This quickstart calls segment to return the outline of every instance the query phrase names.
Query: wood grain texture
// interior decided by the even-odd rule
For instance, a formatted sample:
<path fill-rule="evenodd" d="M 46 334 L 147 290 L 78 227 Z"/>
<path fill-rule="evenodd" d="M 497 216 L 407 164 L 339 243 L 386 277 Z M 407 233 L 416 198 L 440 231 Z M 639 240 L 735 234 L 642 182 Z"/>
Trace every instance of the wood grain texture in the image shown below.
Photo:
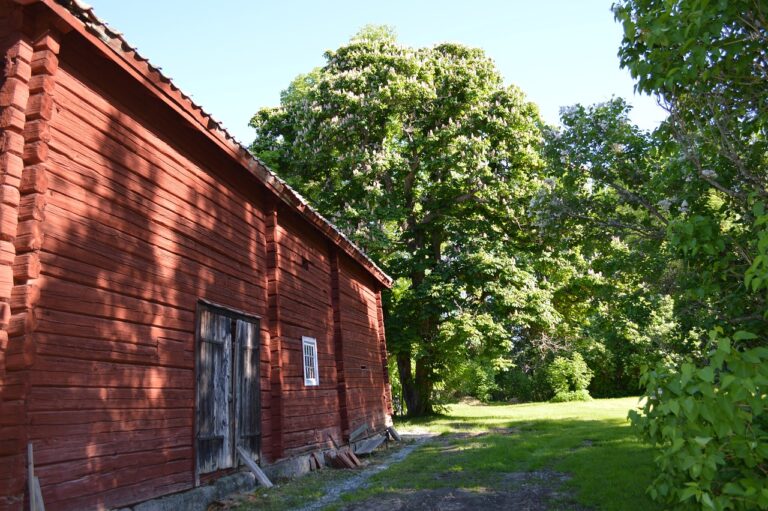
<path fill-rule="evenodd" d="M 0 12 L 0 53 L 3 57 L 2 74 L 0 78 L 0 243 L 0 388 L 0 510 L 20 509 L 24 501 L 25 477 L 29 477 L 28 489 L 35 490 L 34 477 L 26 466 L 33 462 L 27 451 L 29 435 L 28 431 L 27 410 L 30 381 L 29 367 L 34 363 L 34 352 L 30 337 L 25 330 L 34 325 L 34 317 L 22 313 L 38 295 L 30 289 L 14 292 L 15 280 L 14 264 L 16 257 L 19 226 L 19 211 L 22 200 L 21 184 L 25 166 L 24 158 L 26 151 L 25 136 L 30 100 L 29 82 L 33 75 L 31 63 L 34 52 L 30 39 L 23 34 L 21 8 L 4 4 Z M 30 504 L 35 504 L 33 496 Z"/>
<path fill-rule="evenodd" d="M 193 487 L 198 465 L 215 476 L 224 468 L 236 465 L 235 448 L 240 447 L 250 459 L 266 462 L 343 441 L 344 413 L 376 426 L 381 422 L 382 374 L 382 355 L 375 297 L 382 284 L 349 255 L 333 261 L 333 242 L 301 213 L 280 199 L 234 158 L 110 61 L 76 37 L 65 37 L 58 53 L 58 40 L 47 35 L 16 49 L 0 88 L 0 122 L 6 123 L 0 159 L 0 322 L 0 486 L 0 510 L 15 509 L 9 498 L 23 491 L 26 440 L 34 442 L 36 470 L 48 508 L 66 510 L 118 507 Z M 218 326 L 222 343 L 202 342 L 205 355 L 196 359 L 197 306 L 200 298 L 263 319 Z M 301 336 L 317 338 L 319 386 L 304 385 Z M 228 416 L 212 412 L 207 423 L 199 414 L 209 402 L 231 406 Z M 218 366 L 205 381 L 203 363 Z M 211 444 L 207 450 L 196 439 L 196 429 Z M 202 399 L 196 392 L 203 387 L 211 392 Z M 351 342 L 338 346 L 337 333 Z M 350 392 L 339 394 L 340 380 Z M 4 18 L 0 0 L 0 29 Z"/>

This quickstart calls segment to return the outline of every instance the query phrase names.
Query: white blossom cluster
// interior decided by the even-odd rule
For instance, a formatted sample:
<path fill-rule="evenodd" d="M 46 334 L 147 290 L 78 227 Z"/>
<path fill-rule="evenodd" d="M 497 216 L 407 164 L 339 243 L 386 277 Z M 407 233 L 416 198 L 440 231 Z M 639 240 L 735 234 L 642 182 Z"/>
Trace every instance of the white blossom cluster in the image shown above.
<path fill-rule="evenodd" d="M 657 203 L 657 205 L 661 210 L 668 213 L 672 204 L 672 200 L 667 198 L 665 198 Z"/>
<path fill-rule="evenodd" d="M 671 206 L 679 200 L 674 197 L 670 198 L 666 198 L 657 202 L 657 206 L 666 213 L 669 213 Z M 680 213 L 687 213 L 689 206 L 687 200 L 683 200 L 680 204 L 678 209 Z"/>

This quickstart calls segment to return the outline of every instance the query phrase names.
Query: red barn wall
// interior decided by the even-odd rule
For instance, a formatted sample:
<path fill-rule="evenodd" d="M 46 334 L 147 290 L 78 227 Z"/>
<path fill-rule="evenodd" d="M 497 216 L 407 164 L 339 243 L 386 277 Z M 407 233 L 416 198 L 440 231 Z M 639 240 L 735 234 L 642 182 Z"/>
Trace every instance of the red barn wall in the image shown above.
<path fill-rule="evenodd" d="M 287 455 L 304 451 L 309 447 L 326 442 L 331 435 L 336 443 L 342 442 L 339 414 L 333 334 L 333 314 L 330 292 L 331 288 L 328 244 L 326 240 L 302 224 L 295 215 L 283 214 L 280 218 L 280 281 L 279 285 L 280 305 L 280 317 L 282 330 L 283 382 L 282 395 L 284 415 L 282 426 L 283 441 Z M 305 386 L 302 345 L 302 336 L 317 338 L 319 386 Z"/>
<path fill-rule="evenodd" d="M 20 354 L 11 343 L 8 333 L 11 312 L 10 305 L 14 281 L 13 268 L 15 257 L 14 243 L 18 219 L 20 177 L 23 166 L 23 155 L 25 115 L 29 93 L 28 83 L 31 73 L 32 48 L 27 42 L 21 40 L 19 8 L 0 1 L 0 110 L 0 509 L 23 506 L 25 425 L 26 416 L 25 399 L 26 366 L 18 363 Z"/>
<path fill-rule="evenodd" d="M 0 227 L 0 511 L 23 508 L 27 441 L 35 447 L 35 466 L 47 507 L 64 511 L 118 507 L 194 487 L 195 350 L 195 309 L 200 298 L 261 317 L 262 447 L 266 462 L 327 445 L 328 438 L 345 443 L 350 429 L 365 421 L 377 428 L 386 423 L 386 375 L 382 373 L 383 328 L 377 295 L 382 285 L 299 215 L 279 200 L 242 166 L 148 90 L 74 32 L 62 37 L 39 36 L 21 42 L 10 27 L 18 25 L 18 11 L 0 0 L 0 50 L 12 57 L 0 78 L 0 121 L 3 125 Z M 301 336 L 317 338 L 320 386 L 304 386 Z"/>
<path fill-rule="evenodd" d="M 86 509 L 98 503 L 114 507 L 193 486 L 194 334 L 196 302 L 200 297 L 264 317 L 266 309 L 263 214 L 256 205 L 258 198 L 233 191 L 249 189 L 222 183 L 210 163 L 186 154 L 178 147 L 184 140 L 146 127 L 150 124 L 133 113 L 140 110 L 104 93 L 84 70 L 77 54 L 64 54 L 56 77 L 55 112 L 50 124 L 48 194 L 40 259 L 42 270 L 36 332 L 37 358 L 33 369 L 29 413 L 29 439 L 35 444 L 37 470 L 46 499 L 55 509 Z M 262 349 L 262 375 L 268 375 L 268 350 Z M 269 392 L 269 380 L 264 377 L 261 390 Z M 269 340 L 263 323 L 262 340 Z M 269 423 L 268 408 L 261 415 Z"/>
<path fill-rule="evenodd" d="M 352 431 L 364 424 L 378 430 L 385 426 L 387 420 L 388 384 L 385 380 L 386 360 L 382 357 L 383 325 L 379 325 L 379 312 L 376 287 L 373 282 L 372 278 L 346 257 L 339 257 L 339 290 L 342 334 L 344 341 L 344 349 L 343 356 L 347 389 L 347 409 L 349 424 Z"/>

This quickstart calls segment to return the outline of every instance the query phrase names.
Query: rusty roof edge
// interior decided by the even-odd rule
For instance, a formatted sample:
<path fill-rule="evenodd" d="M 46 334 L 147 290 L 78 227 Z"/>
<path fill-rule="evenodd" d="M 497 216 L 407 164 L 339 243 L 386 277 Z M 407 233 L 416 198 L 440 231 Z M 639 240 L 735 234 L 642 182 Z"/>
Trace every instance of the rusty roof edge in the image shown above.
<path fill-rule="evenodd" d="M 174 101 L 183 109 L 191 113 L 193 118 L 198 117 L 193 113 L 197 111 L 207 121 L 207 125 L 201 125 L 202 129 L 230 145 L 235 152 L 251 160 L 244 166 L 282 200 L 295 209 L 367 270 L 380 282 L 387 287 L 391 287 L 393 279 L 384 271 L 337 227 L 320 213 L 297 191 L 275 173 L 263 162 L 255 156 L 222 125 L 173 84 L 172 80 L 161 72 L 161 68 L 154 66 L 123 38 L 122 34 L 97 17 L 90 5 L 80 0 L 40 0 L 47 4 L 54 3 L 63 7 L 89 31 L 117 56 L 127 62 L 138 72 L 144 76 L 148 75 L 134 64 L 128 56 L 128 52 L 133 53 L 133 60 L 145 63 L 149 71 L 158 75 L 160 81 L 165 82 L 180 97 L 173 97 L 166 92 L 167 96 Z"/>

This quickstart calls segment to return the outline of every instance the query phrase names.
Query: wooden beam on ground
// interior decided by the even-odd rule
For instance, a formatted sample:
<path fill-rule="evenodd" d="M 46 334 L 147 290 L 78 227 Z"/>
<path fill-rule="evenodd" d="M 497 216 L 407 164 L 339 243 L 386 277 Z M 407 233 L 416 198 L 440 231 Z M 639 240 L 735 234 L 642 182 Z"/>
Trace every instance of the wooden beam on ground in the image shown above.
<path fill-rule="evenodd" d="M 386 435 L 381 434 L 370 438 L 356 445 L 355 452 L 358 455 L 369 454 L 381 445 L 386 439 Z"/>
<path fill-rule="evenodd" d="M 269 488 L 271 488 L 273 485 L 264 472 L 260 468 L 241 447 L 237 447 L 237 451 L 244 463 L 255 476 L 262 486 Z"/>
<path fill-rule="evenodd" d="M 347 454 L 352 461 L 353 461 L 356 466 L 361 466 L 363 465 L 359 458 L 357 457 L 353 451 L 348 451 Z"/>
<path fill-rule="evenodd" d="M 34 480 L 35 491 L 34 491 L 36 502 L 37 507 L 37 511 L 45 511 L 44 501 L 43 500 L 40 483 L 39 478 L 35 475 Z"/>
<path fill-rule="evenodd" d="M 321 465 L 315 454 L 316 453 L 311 453 L 309 457 L 310 465 L 310 470 L 314 471 L 315 470 L 319 470 L 321 467 Z"/>
<path fill-rule="evenodd" d="M 29 441 L 27 450 L 28 472 L 28 490 L 30 507 L 30 511 L 38 511 L 34 479 L 33 445 Z"/>
<path fill-rule="evenodd" d="M 362 437 L 368 430 L 368 426 L 367 424 L 363 424 L 350 433 L 349 442 L 353 442 L 358 438 Z"/>
<path fill-rule="evenodd" d="M 349 455 L 349 453 L 342 451 L 338 452 L 338 457 L 346 467 L 347 468 L 354 469 L 356 466 L 355 462 L 352 459 Z"/>
<path fill-rule="evenodd" d="M 387 427 L 387 431 L 392 438 L 394 440 L 398 442 L 402 441 L 402 439 L 401 435 L 397 432 L 393 426 Z"/>

